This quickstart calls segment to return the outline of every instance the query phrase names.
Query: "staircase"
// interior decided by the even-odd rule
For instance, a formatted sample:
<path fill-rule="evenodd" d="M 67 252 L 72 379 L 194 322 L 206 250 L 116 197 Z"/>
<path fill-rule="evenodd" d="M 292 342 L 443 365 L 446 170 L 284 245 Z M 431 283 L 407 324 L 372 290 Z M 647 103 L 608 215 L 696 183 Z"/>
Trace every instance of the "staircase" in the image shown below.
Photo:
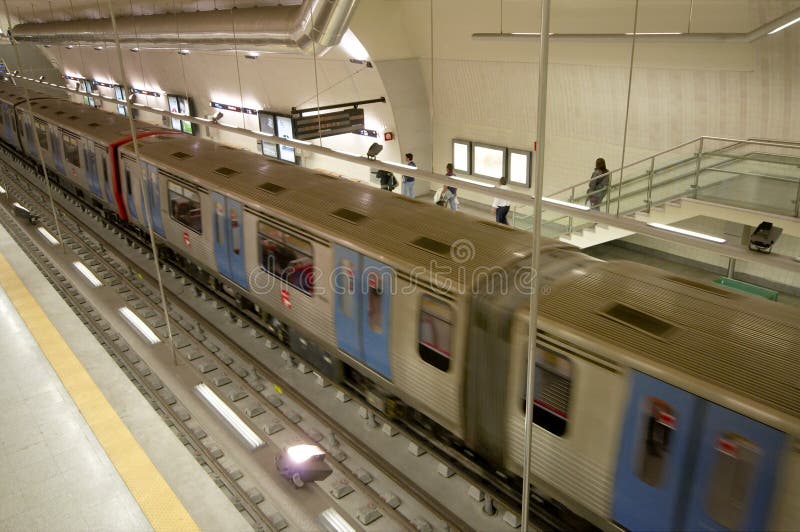
<path fill-rule="evenodd" d="M 756 227 L 761 221 L 768 220 L 783 228 L 784 234 L 800 236 L 800 144 L 780 141 L 723 139 L 714 137 L 702 137 L 611 172 L 612 178 L 600 211 L 626 219 L 647 223 L 673 224 L 697 216 L 704 216 Z M 550 215 L 544 210 L 543 221 L 546 234 L 583 249 L 631 235 L 630 224 L 626 230 L 573 216 Z M 548 197 L 580 205 L 585 202 L 588 181 L 552 194 Z M 514 212 L 515 224 L 523 228 L 528 224 L 526 212 Z"/>

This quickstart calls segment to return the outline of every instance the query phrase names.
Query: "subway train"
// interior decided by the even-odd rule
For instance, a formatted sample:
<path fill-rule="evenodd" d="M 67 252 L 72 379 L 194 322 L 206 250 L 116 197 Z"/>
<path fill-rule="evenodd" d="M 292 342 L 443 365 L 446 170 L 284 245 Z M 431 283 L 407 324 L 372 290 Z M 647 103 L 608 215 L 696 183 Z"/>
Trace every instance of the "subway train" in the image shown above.
<path fill-rule="evenodd" d="M 145 234 L 147 207 L 160 253 L 255 316 L 319 372 L 354 389 L 388 417 L 476 458 L 494 473 L 517 479 L 522 473 L 531 253 L 528 233 L 238 149 L 137 122 L 139 157 L 137 161 L 126 117 L 30 91 L 32 116 L 18 87 L 0 83 L 0 133 L 5 151 L 38 166 L 37 142 L 52 181 L 110 219 Z M 532 467 L 536 489 L 604 528 L 638 530 L 792 530 L 800 521 L 800 314 L 797 309 L 631 262 L 596 260 L 558 241 L 544 240 L 538 274 L 541 291 L 535 362 Z"/>

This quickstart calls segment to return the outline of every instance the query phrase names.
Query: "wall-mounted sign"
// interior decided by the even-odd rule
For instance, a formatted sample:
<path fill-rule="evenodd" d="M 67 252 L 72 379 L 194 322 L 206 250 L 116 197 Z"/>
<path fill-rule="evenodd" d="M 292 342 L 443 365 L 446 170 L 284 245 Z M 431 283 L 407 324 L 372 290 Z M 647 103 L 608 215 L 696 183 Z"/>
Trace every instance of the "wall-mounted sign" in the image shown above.
<path fill-rule="evenodd" d="M 499 179 L 505 175 L 506 151 L 504 147 L 490 145 L 473 142 L 472 161 L 473 168 L 472 173 L 479 176 L 495 179 Z"/>
<path fill-rule="evenodd" d="M 321 137 L 325 137 L 354 132 L 364 129 L 364 110 L 360 108 L 352 108 L 308 116 L 297 115 L 293 117 L 296 138 L 302 140 L 309 140 Z"/>
<path fill-rule="evenodd" d="M 452 160 L 455 172 L 467 173 L 471 173 L 470 157 L 471 155 L 471 142 L 469 141 L 455 139 L 452 141 L 453 155 Z"/>
<path fill-rule="evenodd" d="M 174 114 L 178 114 L 182 115 L 191 116 L 191 100 L 184 96 L 168 94 L 167 98 L 168 102 L 169 111 Z M 192 122 L 171 118 L 171 128 L 189 134 L 194 134 L 194 127 Z"/>
<path fill-rule="evenodd" d="M 361 129 L 357 131 L 353 131 L 354 134 L 376 138 L 377 138 L 378 134 L 376 130 L 365 129 Z"/>
<path fill-rule="evenodd" d="M 159 97 L 161 97 L 161 94 L 157 92 L 140 89 L 133 88 L 131 89 L 134 94 L 140 94 L 148 96 Z"/>
<path fill-rule="evenodd" d="M 112 88 L 116 86 L 115 84 L 102 82 L 95 80 L 92 83 L 96 86 L 100 86 L 108 88 Z"/>
<path fill-rule="evenodd" d="M 214 108 L 223 110 L 227 110 L 235 112 L 253 115 L 258 115 L 258 110 L 231 105 L 226 104 L 218 102 L 211 101 L 209 105 Z"/>

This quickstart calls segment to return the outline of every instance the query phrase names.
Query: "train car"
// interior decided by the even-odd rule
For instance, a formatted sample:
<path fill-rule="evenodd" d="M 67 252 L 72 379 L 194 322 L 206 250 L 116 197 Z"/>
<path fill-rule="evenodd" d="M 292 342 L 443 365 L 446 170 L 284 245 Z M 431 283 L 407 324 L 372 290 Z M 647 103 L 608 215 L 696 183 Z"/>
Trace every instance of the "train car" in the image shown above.
<path fill-rule="evenodd" d="M 35 91 L 27 91 L 33 116 L 30 116 L 24 93 L 21 87 L 3 86 L 4 93 L 0 93 L 0 103 L 9 103 L 15 119 L 13 140 L 3 137 L 8 143 L 22 150 L 32 161 L 39 162 L 38 147 L 53 180 L 94 207 L 113 214 L 121 220 L 145 220 L 141 211 L 141 193 L 119 166 L 117 151 L 119 147 L 131 142 L 129 121 L 126 117 L 60 98 L 54 98 Z M 165 134 L 172 135 L 172 131 L 136 121 L 137 137 L 142 138 L 150 135 Z"/>
<path fill-rule="evenodd" d="M 0 138 L 8 144 L 18 150 L 23 149 L 20 140 L 20 133 L 18 120 L 17 109 L 24 107 L 26 103 L 25 92 L 22 88 L 12 84 L 2 83 L 0 86 Z M 32 103 L 44 99 L 52 99 L 53 97 L 44 93 L 33 90 L 28 90 L 27 94 Z M 32 131 L 30 131 L 28 136 L 32 137 Z M 31 123 L 28 128 L 32 127 Z"/>
<path fill-rule="evenodd" d="M 492 471 L 517 479 L 522 472 L 530 276 L 530 234 L 486 221 L 200 139 L 179 135 L 154 135 L 141 139 L 139 163 L 130 144 L 119 144 L 120 189 L 132 191 L 125 205 L 131 224 L 143 226 L 143 209 L 148 206 L 161 252 L 179 260 L 201 280 L 259 316 L 294 351 L 331 378 L 348 384 L 393 420 L 461 449 Z M 537 488 L 604 527 L 644 530 L 707 529 L 793 529 L 800 515 L 800 311 L 632 263 L 597 261 L 561 243 L 544 239 L 539 276 L 542 290 L 537 340 L 533 413 L 533 475 Z M 64 128 L 68 117 L 51 117 L 50 126 Z"/>

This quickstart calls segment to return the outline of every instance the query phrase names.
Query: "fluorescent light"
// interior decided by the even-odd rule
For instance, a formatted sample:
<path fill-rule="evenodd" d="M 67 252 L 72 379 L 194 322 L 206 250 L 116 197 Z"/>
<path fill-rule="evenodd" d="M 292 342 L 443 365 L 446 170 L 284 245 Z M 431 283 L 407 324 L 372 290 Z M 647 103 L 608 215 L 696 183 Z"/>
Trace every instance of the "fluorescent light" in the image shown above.
<path fill-rule="evenodd" d="M 771 35 L 777 33 L 790 26 L 800 21 L 800 17 L 797 18 L 773 30 L 768 33 L 768 35 Z"/>
<path fill-rule="evenodd" d="M 653 223 L 655 222 L 646 224 L 656 228 L 673 232 L 689 236 L 706 240 L 717 243 L 723 243 L 727 241 L 721 238 L 680 228 L 659 223 Z"/>
<path fill-rule="evenodd" d="M 576 204 L 556 199 L 544 197 L 543 196 L 542 201 L 547 203 L 560 205 L 575 208 L 587 211 L 591 208 L 585 205 Z"/>
<path fill-rule="evenodd" d="M 473 184 L 487 188 L 496 188 L 493 184 L 486 183 L 479 181 L 467 178 L 456 176 L 447 176 L 451 179 L 465 182 Z"/>
<path fill-rule="evenodd" d="M 260 54 L 257 52 L 250 51 L 252 52 L 246 52 L 245 54 L 245 58 L 251 59 L 255 59 L 259 57 Z"/>
<path fill-rule="evenodd" d="M 77 261 L 72 263 L 78 271 L 95 287 L 99 287 L 102 286 L 102 282 L 80 261 Z"/>
<path fill-rule="evenodd" d="M 53 245 L 58 245 L 59 241 L 48 231 L 43 227 L 38 227 L 38 229 L 37 229 L 44 237 L 47 240 Z"/>
<path fill-rule="evenodd" d="M 341 515 L 333 509 L 329 508 L 320 514 L 320 518 L 327 526 L 324 528 L 337 532 L 356 532 Z"/>
<path fill-rule="evenodd" d="M 155 344 L 161 341 L 159 337 L 132 311 L 127 307 L 123 307 L 118 310 L 128 322 L 151 344 Z"/>
<path fill-rule="evenodd" d="M 0 194 L 5 194 L 7 193 L 6 189 L 1 186 L 0 187 Z"/>
<path fill-rule="evenodd" d="M 191 52 L 187 49 L 182 49 L 178 51 L 179 56 L 180 55 L 187 55 Z"/>
<path fill-rule="evenodd" d="M 132 52 L 139 52 L 140 50 L 140 48 L 138 47 L 134 47 L 129 50 Z"/>
<path fill-rule="evenodd" d="M 679 32 L 636 32 L 635 35 L 639 36 L 642 35 L 680 35 L 683 33 Z M 625 35 L 631 36 L 635 33 L 630 32 L 626 32 Z"/>
<path fill-rule="evenodd" d="M 364 47 L 349 28 L 342 37 L 339 44 L 351 58 L 358 60 L 365 61 L 369 59 L 369 55 Z"/>
<path fill-rule="evenodd" d="M 14 207 L 18 209 L 20 209 L 29 213 L 30 213 L 30 210 L 25 207 L 23 207 L 19 202 L 15 202 L 11 205 Z"/>
<path fill-rule="evenodd" d="M 301 464 L 316 456 L 324 455 L 325 453 L 319 446 L 306 444 L 300 444 L 288 448 L 286 452 L 290 459 L 296 464 Z"/>
<path fill-rule="evenodd" d="M 255 449 L 263 445 L 264 441 L 222 400 L 205 384 L 202 383 L 195 386 L 196 391 L 244 438 L 253 449 Z"/>

